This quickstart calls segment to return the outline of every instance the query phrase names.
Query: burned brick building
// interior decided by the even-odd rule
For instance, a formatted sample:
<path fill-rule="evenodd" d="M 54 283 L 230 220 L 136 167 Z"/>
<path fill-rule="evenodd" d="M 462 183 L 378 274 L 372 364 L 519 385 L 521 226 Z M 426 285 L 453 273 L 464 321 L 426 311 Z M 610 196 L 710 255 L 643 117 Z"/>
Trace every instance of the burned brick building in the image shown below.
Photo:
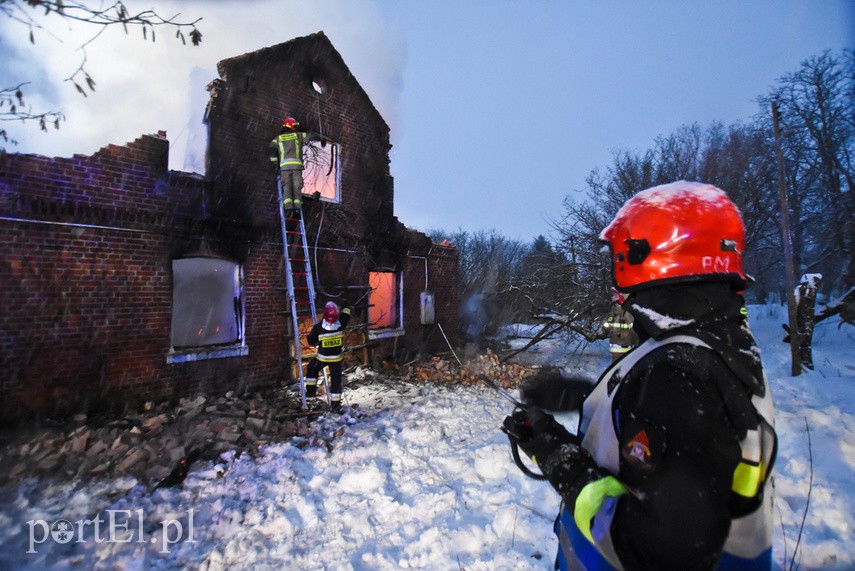
<path fill-rule="evenodd" d="M 354 361 L 373 365 L 382 359 L 443 350 L 457 326 L 457 252 L 452 246 L 435 244 L 424 234 L 407 228 L 394 216 L 394 186 L 389 163 L 389 127 L 323 32 L 219 62 L 218 77 L 209 84 L 207 166 L 204 174 L 169 171 L 167 134 L 145 135 L 124 146 L 110 145 L 90 156 L 51 158 L 36 155 L 0 154 L 0 285 L 5 297 L 1 317 L 0 422 L 133 404 L 137 402 L 292 383 L 295 371 L 283 268 L 283 248 L 274 168 L 268 154 L 268 143 L 279 133 L 283 118 L 288 115 L 333 144 L 308 144 L 304 193 L 319 196 L 304 203 L 303 212 L 319 305 L 329 300 L 355 309 L 347 340 Z"/>

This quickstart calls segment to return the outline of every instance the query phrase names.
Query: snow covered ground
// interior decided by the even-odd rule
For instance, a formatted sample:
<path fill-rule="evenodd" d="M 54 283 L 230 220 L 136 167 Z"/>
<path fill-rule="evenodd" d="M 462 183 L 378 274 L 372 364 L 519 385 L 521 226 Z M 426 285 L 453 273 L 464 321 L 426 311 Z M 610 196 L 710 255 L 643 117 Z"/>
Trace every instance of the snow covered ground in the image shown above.
<path fill-rule="evenodd" d="M 488 388 L 458 388 L 374 382 L 346 392 L 351 402 L 360 403 L 361 418 L 321 418 L 321 431 L 331 433 L 344 427 L 346 433 L 332 441 L 333 448 L 271 444 L 258 459 L 223 455 L 218 463 L 195 463 L 183 487 L 149 492 L 133 480 L 65 483 L 26 480 L 0 491 L 0 569 L 333 569 L 337 570 L 458 569 L 550 569 L 557 544 L 551 530 L 559 499 L 548 485 L 524 477 L 511 461 L 507 439 L 497 428 L 512 406 Z M 855 569 L 855 500 L 855 342 L 855 329 L 821 322 L 815 336 L 815 371 L 794 379 L 789 376 L 789 347 L 781 342 L 782 307 L 751 307 L 751 322 L 760 344 L 776 402 L 780 444 L 776 481 L 776 568 L 789 568 L 810 492 L 810 500 L 796 560 L 801 569 Z M 560 344 L 544 344 L 524 359 L 559 364 L 594 378 L 609 360 L 604 346 L 590 346 L 584 356 L 567 359 Z"/>

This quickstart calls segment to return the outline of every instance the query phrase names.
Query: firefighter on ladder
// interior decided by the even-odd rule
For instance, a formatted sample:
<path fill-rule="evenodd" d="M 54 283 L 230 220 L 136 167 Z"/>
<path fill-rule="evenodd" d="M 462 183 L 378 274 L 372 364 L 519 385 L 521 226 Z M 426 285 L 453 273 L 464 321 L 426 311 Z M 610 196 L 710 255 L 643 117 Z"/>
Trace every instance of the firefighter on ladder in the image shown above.
<path fill-rule="evenodd" d="M 609 347 L 613 363 L 632 349 L 638 342 L 638 337 L 633 328 L 633 318 L 631 314 L 622 307 L 625 300 L 624 295 L 616 290 L 613 290 L 612 303 L 612 307 L 609 315 L 603 325 L 607 332 L 609 337 Z"/>
<path fill-rule="evenodd" d="M 324 308 L 323 320 L 314 325 L 307 337 L 308 344 L 317 348 L 317 355 L 309 362 L 306 373 L 306 397 L 315 397 L 317 389 L 317 380 L 324 367 L 329 367 L 331 380 L 330 392 L 331 408 L 333 412 L 341 412 L 342 386 L 342 368 L 344 331 L 350 319 L 351 311 L 348 307 L 340 309 L 334 302 L 328 301 Z"/>
<path fill-rule="evenodd" d="M 303 172 L 304 168 L 303 153 L 304 144 L 308 141 L 320 141 L 325 144 L 325 139 L 314 133 L 298 131 L 299 123 L 294 118 L 289 116 L 284 119 L 282 127 L 282 133 L 272 140 L 269 145 L 270 161 L 278 164 L 283 200 L 282 208 L 288 216 L 297 216 L 302 208 Z M 320 193 L 316 192 L 312 198 L 318 199 Z"/>

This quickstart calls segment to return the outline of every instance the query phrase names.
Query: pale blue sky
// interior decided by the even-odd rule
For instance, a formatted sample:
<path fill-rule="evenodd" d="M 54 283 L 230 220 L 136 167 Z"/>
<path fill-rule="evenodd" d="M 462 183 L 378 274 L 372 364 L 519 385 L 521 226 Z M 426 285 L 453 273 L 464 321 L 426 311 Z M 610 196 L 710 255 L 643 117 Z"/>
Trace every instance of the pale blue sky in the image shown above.
<path fill-rule="evenodd" d="M 588 0 L 242 0 L 126 0 L 128 6 L 202 17 L 203 44 L 198 48 L 182 48 L 168 33 L 155 44 L 120 32 L 106 33 L 87 50 L 88 68 L 98 83 L 98 90 L 85 99 L 61 81 L 76 68 L 72 39 L 61 43 L 41 34 L 32 47 L 23 32 L 0 18 L 0 71 L 4 86 L 31 79 L 27 100 L 63 109 L 69 118 L 59 132 L 17 131 L 18 151 L 62 156 L 92 152 L 109 143 L 123 143 L 165 128 L 171 141 L 171 168 L 184 169 L 187 148 L 200 144 L 195 127 L 207 96 L 199 85 L 215 77 L 217 61 L 321 30 L 326 33 L 392 129 L 391 171 L 395 178 L 396 214 L 406 225 L 420 229 L 491 230 L 522 241 L 551 231 L 547 220 L 560 214 L 563 196 L 584 188 L 584 179 L 594 167 L 606 167 L 617 149 L 642 150 L 683 124 L 745 121 L 760 110 L 755 101 L 782 75 L 796 70 L 800 62 L 827 49 L 855 48 L 855 0 Z"/>
<path fill-rule="evenodd" d="M 584 188 L 584 178 L 594 168 L 609 165 L 614 149 L 647 149 L 657 135 L 668 134 L 682 124 L 744 121 L 760 110 L 755 100 L 783 74 L 796 70 L 801 61 L 826 49 L 855 48 L 855 1 L 688 1 L 404 2 L 389 0 L 383 3 L 389 17 L 401 29 L 407 50 L 400 115 L 401 131 L 391 158 L 396 181 L 397 213 L 405 222 L 420 227 L 496 229 L 509 237 L 524 239 L 550 232 L 546 219 L 558 216 L 563 196 Z"/>

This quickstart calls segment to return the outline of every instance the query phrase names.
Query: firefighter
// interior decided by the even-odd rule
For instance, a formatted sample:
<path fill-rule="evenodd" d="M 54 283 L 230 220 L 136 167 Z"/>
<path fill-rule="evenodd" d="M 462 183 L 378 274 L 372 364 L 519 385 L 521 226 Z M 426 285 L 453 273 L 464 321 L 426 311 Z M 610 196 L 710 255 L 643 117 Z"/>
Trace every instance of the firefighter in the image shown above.
<path fill-rule="evenodd" d="M 289 116 L 284 119 L 282 127 L 282 133 L 269 143 L 270 161 L 278 164 L 279 173 L 283 199 L 282 207 L 287 215 L 298 215 L 302 206 L 303 174 L 304 167 L 303 154 L 303 146 L 308 141 L 319 141 L 326 142 L 321 136 L 313 133 L 298 131 L 299 124 L 294 118 Z M 313 196 L 316 200 L 320 194 L 316 192 Z"/>
<path fill-rule="evenodd" d="M 609 339 L 609 348 L 613 363 L 632 349 L 638 343 L 638 337 L 633 328 L 633 318 L 631 314 L 623 308 L 625 299 L 624 295 L 616 290 L 614 290 L 612 298 L 612 305 L 610 313 L 603 325 L 608 333 Z"/>
<path fill-rule="evenodd" d="M 606 370 L 582 405 L 577 434 L 572 434 L 541 408 L 533 406 L 505 418 L 504 429 L 532 459 L 564 500 L 555 528 L 559 541 L 556 569 L 771 569 L 772 485 L 769 481 L 776 451 L 772 404 L 757 346 L 748 325 L 741 291 L 750 282 L 742 267 L 745 231 L 739 212 L 723 191 L 709 185 L 682 181 L 647 189 L 629 200 L 600 236 L 609 253 L 615 288 L 629 295 L 624 305 L 633 314 L 640 345 Z"/>
<path fill-rule="evenodd" d="M 331 384 L 329 388 L 331 401 L 331 411 L 340 412 L 342 408 L 342 369 L 344 332 L 350 318 L 351 310 L 347 307 L 340 309 L 334 302 L 330 301 L 325 304 L 322 320 L 314 325 L 307 338 L 309 345 L 317 347 L 317 355 L 308 363 L 306 375 L 306 397 L 316 397 L 317 380 L 324 367 L 329 367 Z"/>

